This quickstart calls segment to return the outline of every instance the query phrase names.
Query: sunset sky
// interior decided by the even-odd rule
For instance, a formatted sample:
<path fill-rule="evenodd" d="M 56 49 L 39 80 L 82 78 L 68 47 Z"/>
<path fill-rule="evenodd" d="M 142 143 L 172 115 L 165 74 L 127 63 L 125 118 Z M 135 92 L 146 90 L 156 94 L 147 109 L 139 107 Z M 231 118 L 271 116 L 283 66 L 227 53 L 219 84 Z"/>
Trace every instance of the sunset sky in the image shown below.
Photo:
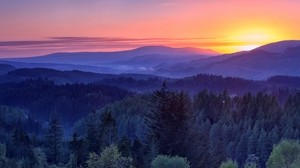
<path fill-rule="evenodd" d="M 32 56 L 56 52 L 71 51 L 113 51 L 133 48 L 148 45 L 166 45 L 176 47 L 195 47 L 212 49 L 221 53 L 226 53 L 252 49 L 257 46 L 271 42 L 292 39 L 300 39 L 300 0 L 294 0 L 46 0 L 0 0 L 0 57 Z"/>

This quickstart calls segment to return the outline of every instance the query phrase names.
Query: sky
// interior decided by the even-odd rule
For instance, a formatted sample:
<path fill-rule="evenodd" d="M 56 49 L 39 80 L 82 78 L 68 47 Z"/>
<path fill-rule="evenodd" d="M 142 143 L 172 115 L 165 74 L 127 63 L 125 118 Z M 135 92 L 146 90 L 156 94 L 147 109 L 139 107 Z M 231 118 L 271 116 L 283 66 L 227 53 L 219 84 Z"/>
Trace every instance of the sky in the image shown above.
<path fill-rule="evenodd" d="M 300 0 L 295 0 L 0 0 L 0 57 L 19 57 L 40 55 L 57 52 L 100 51 L 114 51 L 125 50 L 148 45 L 165 45 L 173 47 L 194 47 L 211 49 L 221 53 L 228 53 L 251 49 L 267 43 L 284 40 L 300 39 Z"/>

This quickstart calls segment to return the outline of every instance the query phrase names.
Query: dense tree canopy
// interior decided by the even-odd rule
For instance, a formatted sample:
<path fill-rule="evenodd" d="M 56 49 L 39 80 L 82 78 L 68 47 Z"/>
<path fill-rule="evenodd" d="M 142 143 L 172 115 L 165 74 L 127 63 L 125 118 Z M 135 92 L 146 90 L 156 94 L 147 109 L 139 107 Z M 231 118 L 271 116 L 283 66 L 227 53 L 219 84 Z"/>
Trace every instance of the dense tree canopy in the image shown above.
<path fill-rule="evenodd" d="M 39 80 L 32 80 L 10 85 L 0 85 L 0 103 L 10 106 L 0 106 L 0 164 L 5 167 L 17 167 L 22 164 L 22 168 L 37 167 L 101 167 L 105 166 L 147 168 L 166 164 L 197 168 L 205 167 L 214 168 L 236 166 L 251 168 L 272 168 L 283 163 L 289 167 L 298 166 L 298 141 L 300 137 L 300 98 L 299 94 L 290 94 L 284 104 L 280 104 L 275 96 L 264 92 L 240 94 L 231 94 L 227 90 L 218 92 L 203 90 L 195 94 L 187 93 L 170 89 L 165 85 L 161 88 L 150 93 L 136 94 L 120 89 L 94 84 L 73 84 L 57 85 L 49 81 Z M 66 125 L 70 124 L 68 117 L 78 120 L 72 129 L 66 129 Z M 52 115 L 49 120 L 45 115 L 53 111 L 57 112 L 62 119 L 56 115 Z M 236 161 L 231 163 L 228 159 Z"/>

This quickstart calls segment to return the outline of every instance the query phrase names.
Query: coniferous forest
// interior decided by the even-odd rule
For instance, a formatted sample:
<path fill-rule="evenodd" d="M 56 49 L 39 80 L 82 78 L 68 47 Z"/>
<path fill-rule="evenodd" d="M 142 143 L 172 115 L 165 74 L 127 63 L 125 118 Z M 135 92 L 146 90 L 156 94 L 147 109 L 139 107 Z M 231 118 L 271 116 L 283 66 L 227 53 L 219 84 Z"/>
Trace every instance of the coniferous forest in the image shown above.
<path fill-rule="evenodd" d="M 245 91 L 244 86 L 237 86 L 236 90 L 229 90 L 210 86 L 202 87 L 196 92 L 187 90 L 187 86 L 196 85 L 188 79 L 181 79 L 177 81 L 157 81 L 152 83 L 162 83 L 156 88 L 136 91 L 128 87 L 125 79 L 119 87 L 114 85 L 110 86 L 100 82 L 88 83 L 72 83 L 58 84 L 51 80 L 38 78 L 0 84 L 0 130 L 0 167 L 7 168 L 82 168 L 177 168 L 232 168 L 275 168 L 279 167 L 294 168 L 299 167 L 300 145 L 298 141 L 300 137 L 300 94 L 295 87 L 280 87 L 269 89 Z M 200 86 L 213 76 L 208 76 L 207 80 L 198 80 Z M 186 84 L 179 86 L 179 81 Z M 235 94 L 239 89 L 244 91 Z M 224 79 L 214 78 L 223 82 Z M 133 79 L 129 83 L 135 83 Z"/>
<path fill-rule="evenodd" d="M 300 0 L 0 0 L 0 168 L 300 168 Z"/>

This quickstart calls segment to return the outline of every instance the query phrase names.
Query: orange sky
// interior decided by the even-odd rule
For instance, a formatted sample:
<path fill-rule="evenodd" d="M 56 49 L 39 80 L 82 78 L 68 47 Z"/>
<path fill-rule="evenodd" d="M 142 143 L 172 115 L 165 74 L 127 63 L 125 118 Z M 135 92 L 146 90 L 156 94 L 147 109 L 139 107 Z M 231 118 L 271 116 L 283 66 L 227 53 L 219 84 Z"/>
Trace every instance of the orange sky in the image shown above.
<path fill-rule="evenodd" d="M 95 51 L 114 50 L 137 47 L 143 45 L 168 45 L 176 47 L 192 47 L 209 48 L 224 53 L 250 49 L 256 46 L 276 41 L 300 38 L 300 0 L 294 0 L 87 0 L 53 0 L 49 1 L 31 0 L 14 1 L 0 0 L 0 56 L 15 56 L 32 55 L 61 51 L 75 51 L 80 50 Z M 99 38 L 98 41 L 84 41 L 84 48 L 81 41 L 72 40 L 72 46 L 78 47 L 69 47 L 70 43 L 60 40 L 56 45 L 52 37 L 78 37 Z M 116 40 L 101 41 L 101 37 L 114 38 Z M 46 41 L 45 45 L 37 44 L 41 41 Z M 51 46 L 46 42 L 51 41 Z"/>

